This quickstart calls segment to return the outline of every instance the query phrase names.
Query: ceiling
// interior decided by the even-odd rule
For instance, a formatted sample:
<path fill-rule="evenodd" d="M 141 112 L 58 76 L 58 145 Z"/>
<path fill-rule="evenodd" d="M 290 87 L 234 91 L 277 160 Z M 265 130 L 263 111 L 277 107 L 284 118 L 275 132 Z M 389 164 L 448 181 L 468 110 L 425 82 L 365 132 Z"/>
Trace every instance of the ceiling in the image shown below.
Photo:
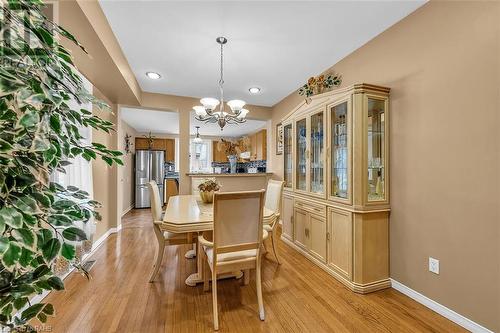
<path fill-rule="evenodd" d="M 214 39 L 222 35 L 230 39 L 224 50 L 225 56 L 225 99 L 242 99 L 253 105 L 272 106 L 303 84 L 308 77 L 319 74 L 425 3 L 427 1 L 255 1 L 126 1 L 100 0 L 101 6 L 143 91 L 195 97 L 218 97 L 219 63 L 219 46 Z M 144 75 L 148 71 L 159 72 L 163 77 L 159 80 L 151 80 Z M 261 94 L 251 96 L 247 89 L 254 86 L 261 87 Z"/>
<path fill-rule="evenodd" d="M 170 134 L 175 135 L 179 135 L 179 120 L 178 113 L 171 112 L 141 109 L 122 107 L 120 113 L 123 120 L 138 132 L 143 133 Z M 222 132 L 217 124 L 205 124 L 198 121 L 194 118 L 195 114 L 191 111 L 190 130 L 190 134 L 193 135 L 196 133 L 195 126 L 200 126 L 200 136 L 207 136 L 239 137 L 256 132 L 261 129 L 266 127 L 266 121 L 248 119 L 244 124 L 226 126 Z"/>

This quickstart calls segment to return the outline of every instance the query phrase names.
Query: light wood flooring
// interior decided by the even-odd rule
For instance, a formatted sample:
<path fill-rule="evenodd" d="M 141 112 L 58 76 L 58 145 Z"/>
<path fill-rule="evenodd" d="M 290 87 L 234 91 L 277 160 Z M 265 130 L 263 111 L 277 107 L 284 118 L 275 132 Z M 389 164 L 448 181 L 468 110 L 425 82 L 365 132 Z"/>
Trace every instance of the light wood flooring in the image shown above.
<path fill-rule="evenodd" d="M 53 293 L 45 300 L 54 303 L 58 316 L 49 320 L 48 324 L 52 332 L 213 332 L 211 292 L 203 293 L 201 284 L 194 288 L 184 285 L 185 278 L 195 271 L 195 259 L 188 260 L 183 257 L 189 245 L 167 247 L 162 268 L 155 283 L 147 283 L 156 247 L 149 210 L 132 210 L 123 219 L 123 230 L 110 236 L 93 257 L 97 262 L 91 271 L 92 279 L 88 281 L 78 273 L 72 273 L 65 281 L 67 290 Z M 263 295 L 267 320 L 260 322 L 258 315 L 254 273 L 248 286 L 243 286 L 241 281 L 233 279 L 223 280 L 218 283 L 220 332 L 416 332 L 464 332 L 463 329 L 393 289 L 386 290 L 366 295 L 358 295 L 348 290 L 339 282 L 280 241 L 282 265 L 277 265 L 272 254 L 268 253 L 263 263 Z"/>

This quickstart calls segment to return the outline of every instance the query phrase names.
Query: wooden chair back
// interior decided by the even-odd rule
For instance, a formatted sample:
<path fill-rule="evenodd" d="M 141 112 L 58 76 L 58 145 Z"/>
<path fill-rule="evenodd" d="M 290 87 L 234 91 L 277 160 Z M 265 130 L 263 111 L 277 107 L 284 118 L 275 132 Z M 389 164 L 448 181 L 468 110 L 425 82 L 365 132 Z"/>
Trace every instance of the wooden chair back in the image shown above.
<path fill-rule="evenodd" d="M 265 205 L 266 208 L 273 211 L 277 215 L 281 214 L 282 204 L 282 196 L 284 185 L 284 181 L 270 180 L 268 182 L 266 194 Z"/>
<path fill-rule="evenodd" d="M 262 228 L 264 201 L 265 190 L 257 191 L 216 193 L 214 195 L 214 229 L 213 233 L 214 253 L 214 267 L 216 260 L 216 254 L 254 249 L 259 250 L 262 239 Z"/>
<path fill-rule="evenodd" d="M 162 205 L 160 196 L 159 189 L 155 181 L 150 181 L 148 184 L 149 189 L 150 193 L 150 200 L 151 210 L 153 218 L 153 221 L 160 221 L 161 219 L 162 209 Z"/>

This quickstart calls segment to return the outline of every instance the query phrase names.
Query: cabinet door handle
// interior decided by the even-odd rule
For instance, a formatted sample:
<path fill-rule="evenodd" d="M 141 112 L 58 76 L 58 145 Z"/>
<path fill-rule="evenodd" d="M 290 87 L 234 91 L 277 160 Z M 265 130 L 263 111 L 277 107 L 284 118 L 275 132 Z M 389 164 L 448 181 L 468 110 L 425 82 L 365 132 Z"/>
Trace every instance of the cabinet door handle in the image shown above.
<path fill-rule="evenodd" d="M 330 240 L 330 234 L 328 231 L 326 235 L 327 240 Z"/>
<path fill-rule="evenodd" d="M 309 229 L 307 228 L 305 228 L 305 236 L 308 237 L 309 237 Z"/>

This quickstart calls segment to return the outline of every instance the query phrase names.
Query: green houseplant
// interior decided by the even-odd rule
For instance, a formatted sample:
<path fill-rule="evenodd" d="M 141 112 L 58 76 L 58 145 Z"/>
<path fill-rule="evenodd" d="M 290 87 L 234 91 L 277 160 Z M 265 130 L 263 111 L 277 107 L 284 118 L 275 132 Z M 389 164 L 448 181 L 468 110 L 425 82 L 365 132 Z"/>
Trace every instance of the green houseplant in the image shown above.
<path fill-rule="evenodd" d="M 113 124 L 94 115 L 91 110 L 72 109 L 68 106 L 70 100 L 75 100 L 81 104 L 91 102 L 94 106 L 104 109 L 110 109 L 106 104 L 96 99 L 83 88 L 82 82 L 74 68 L 70 52 L 59 43 L 60 38 L 67 38 L 81 47 L 73 36 L 61 27 L 48 20 L 42 13 L 43 3 L 38 0 L 0 0 L 1 35 L 0 56 L 2 63 L 0 67 L 0 292 L 0 324 L 15 331 L 32 331 L 29 321 L 36 317 L 42 323 L 55 312 L 51 304 L 30 304 L 31 296 L 45 291 L 64 289 L 63 281 L 52 273 L 51 266 L 56 256 L 61 256 L 72 262 L 75 257 L 75 242 L 85 240 L 86 234 L 74 224 L 78 221 L 87 222 L 93 216 L 99 220 L 99 214 L 95 210 L 99 204 L 88 197 L 88 193 L 73 186 L 63 187 L 49 180 L 49 176 L 56 171 L 63 172 L 70 159 L 80 155 L 88 161 L 99 157 L 111 166 L 114 162 L 121 165 L 120 152 L 110 150 L 98 143 L 84 145 L 78 128 L 87 127 L 108 132 L 112 130 Z"/>

